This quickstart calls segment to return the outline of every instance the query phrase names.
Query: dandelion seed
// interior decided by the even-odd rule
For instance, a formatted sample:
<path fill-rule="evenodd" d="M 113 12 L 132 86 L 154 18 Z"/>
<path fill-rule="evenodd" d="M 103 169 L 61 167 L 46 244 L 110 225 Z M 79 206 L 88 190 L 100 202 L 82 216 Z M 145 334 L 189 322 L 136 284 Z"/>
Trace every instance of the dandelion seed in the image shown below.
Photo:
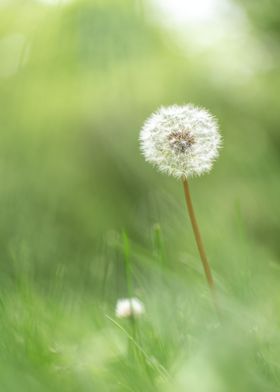
<path fill-rule="evenodd" d="M 218 124 L 214 117 L 206 110 L 189 104 L 182 106 L 175 105 L 168 107 L 163 107 L 149 117 L 142 129 L 140 135 L 141 150 L 146 160 L 154 165 L 161 171 L 177 178 L 186 178 L 202 174 L 211 170 L 213 163 L 218 156 L 221 143 L 221 137 L 218 130 Z"/>
<path fill-rule="evenodd" d="M 115 311 L 116 317 L 121 318 L 139 317 L 145 312 L 145 308 L 144 305 L 139 299 L 135 298 L 126 298 L 122 299 L 119 299 L 117 302 Z"/>

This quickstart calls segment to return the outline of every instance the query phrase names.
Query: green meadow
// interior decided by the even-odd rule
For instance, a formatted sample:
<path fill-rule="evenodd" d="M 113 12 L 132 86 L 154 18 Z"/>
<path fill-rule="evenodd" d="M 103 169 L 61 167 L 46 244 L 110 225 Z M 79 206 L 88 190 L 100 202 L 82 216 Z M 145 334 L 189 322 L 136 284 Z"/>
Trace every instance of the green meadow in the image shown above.
<path fill-rule="evenodd" d="M 210 45 L 202 44 L 200 38 L 207 38 L 207 24 L 184 32 L 166 21 L 167 16 L 147 1 L 125 0 L 84 0 L 51 3 L 27 0 L 5 0 L 0 5 L 0 392 L 174 392 L 276 392 L 280 390 L 280 320 L 279 161 L 280 15 L 278 1 L 236 1 L 211 25 L 219 35 Z M 209 109 L 218 119 L 223 140 L 220 156 L 210 173 L 190 180 L 193 201 L 215 281 L 220 312 L 216 313 L 202 268 L 188 216 L 181 182 L 158 172 L 145 161 L 139 150 L 139 132 L 146 118 L 161 105 L 190 103 Z M 145 313 L 137 319 L 118 319 L 115 313 L 117 300 L 131 296 L 139 298 L 145 306 Z"/>

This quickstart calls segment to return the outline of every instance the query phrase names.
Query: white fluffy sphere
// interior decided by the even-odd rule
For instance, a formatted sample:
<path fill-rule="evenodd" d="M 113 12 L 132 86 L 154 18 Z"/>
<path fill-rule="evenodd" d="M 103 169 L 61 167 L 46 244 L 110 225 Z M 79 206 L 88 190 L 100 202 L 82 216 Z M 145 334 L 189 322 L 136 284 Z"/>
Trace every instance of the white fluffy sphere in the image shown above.
<path fill-rule="evenodd" d="M 154 165 L 161 171 L 177 178 L 186 178 L 202 174 L 211 170 L 213 163 L 219 154 L 219 149 L 221 145 L 221 137 L 216 119 L 206 110 L 189 104 L 182 106 L 175 105 L 167 107 L 162 107 L 148 118 L 143 127 L 140 133 L 141 150 L 146 160 Z"/>
<path fill-rule="evenodd" d="M 134 317 L 140 317 L 145 311 L 144 304 L 137 298 L 122 298 L 124 299 L 119 299 L 116 306 L 115 313 L 118 318 L 129 318 L 133 316 Z"/>

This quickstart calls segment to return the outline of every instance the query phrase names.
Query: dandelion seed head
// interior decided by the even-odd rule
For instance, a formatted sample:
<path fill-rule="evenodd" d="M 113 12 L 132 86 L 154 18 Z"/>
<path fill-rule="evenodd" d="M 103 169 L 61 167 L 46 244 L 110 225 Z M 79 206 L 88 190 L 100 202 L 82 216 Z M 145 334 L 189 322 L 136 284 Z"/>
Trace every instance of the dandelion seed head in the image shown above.
<path fill-rule="evenodd" d="M 213 163 L 218 156 L 221 145 L 221 137 L 216 119 L 205 109 L 188 104 L 183 106 L 174 105 L 167 107 L 162 107 L 148 118 L 143 127 L 140 133 L 140 142 L 141 150 L 146 160 L 154 165 L 161 171 L 177 178 L 190 177 L 202 174 L 211 170 Z"/>
<path fill-rule="evenodd" d="M 144 304 L 137 298 L 122 298 L 124 299 L 119 299 L 117 302 L 115 311 L 116 317 L 121 318 L 139 317 L 145 312 Z"/>

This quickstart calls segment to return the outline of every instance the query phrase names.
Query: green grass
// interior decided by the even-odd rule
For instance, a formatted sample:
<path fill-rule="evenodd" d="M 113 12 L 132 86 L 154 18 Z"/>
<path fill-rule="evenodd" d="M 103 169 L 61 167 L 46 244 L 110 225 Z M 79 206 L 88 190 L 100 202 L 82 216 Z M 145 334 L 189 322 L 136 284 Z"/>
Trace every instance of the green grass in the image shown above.
<path fill-rule="evenodd" d="M 245 268 L 227 281 L 215 272 L 221 310 L 221 319 L 216 316 L 197 255 L 182 253 L 181 260 L 172 260 L 172 264 L 163 266 L 157 255 L 164 251 L 157 245 L 144 250 L 131 246 L 131 261 L 133 288 L 129 289 L 145 303 L 147 313 L 140 319 L 136 320 L 134 328 L 129 321 L 116 319 L 114 313 L 115 301 L 124 295 L 125 287 L 119 282 L 126 282 L 124 265 L 123 274 L 115 272 L 116 265 L 127 260 L 127 237 L 124 252 L 121 235 L 119 241 L 112 246 L 117 255 L 109 258 L 109 266 L 99 273 L 103 284 L 98 287 L 86 287 L 76 276 L 76 284 L 70 285 L 64 270 L 60 268 L 44 287 L 27 273 L 16 282 L 9 281 L 1 290 L 1 390 L 49 390 L 82 391 L 101 390 L 124 391 L 164 391 L 192 389 L 202 391 L 232 391 L 236 390 L 275 391 L 279 389 L 280 376 L 277 358 L 279 351 L 279 301 L 277 297 L 277 282 L 280 272 L 274 265 L 263 266 L 255 254 Z M 86 274 L 94 275 L 93 267 L 89 264 Z M 240 251 L 239 258 L 245 257 Z M 158 226 L 155 233 L 159 237 Z"/>

